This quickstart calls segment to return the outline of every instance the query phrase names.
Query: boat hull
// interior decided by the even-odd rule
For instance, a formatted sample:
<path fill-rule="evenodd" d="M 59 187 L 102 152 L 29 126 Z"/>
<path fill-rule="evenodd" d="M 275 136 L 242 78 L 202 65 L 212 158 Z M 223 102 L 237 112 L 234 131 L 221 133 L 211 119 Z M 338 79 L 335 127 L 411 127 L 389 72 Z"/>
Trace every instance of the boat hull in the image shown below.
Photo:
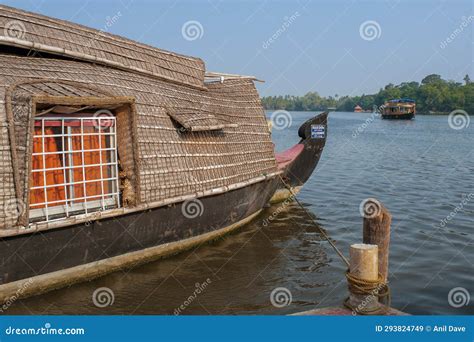
<path fill-rule="evenodd" d="M 297 187 L 293 187 L 287 188 L 279 187 L 272 197 L 270 201 L 270 204 L 274 204 L 282 202 L 293 196 L 297 195 L 300 191 L 302 187 L 300 186 L 295 186 Z"/>
<path fill-rule="evenodd" d="M 395 120 L 410 120 L 414 118 L 416 114 L 412 113 L 408 113 L 406 114 L 382 114 L 382 119 Z"/>
<path fill-rule="evenodd" d="M 3 238 L 1 251 L 2 269 L 0 291 L 0 299 L 6 300 L 9 293 L 18 295 L 18 288 L 24 279 L 32 278 L 31 283 L 42 292 L 99 276 L 129 265 L 129 258 L 117 258 L 128 253 L 133 254 L 133 265 L 150 260 L 150 248 L 161 246 L 158 257 L 176 253 L 187 248 L 191 248 L 196 245 L 188 242 L 197 236 L 206 236 L 210 239 L 220 236 L 220 232 L 239 226 L 262 209 L 266 205 L 278 186 L 278 179 L 274 177 L 257 183 L 221 194 L 202 198 L 193 203 L 198 210 L 183 214 L 184 202 L 93 222 L 79 224 L 61 228 Z M 77 277 L 72 275 L 69 280 L 63 276 L 72 268 L 84 275 Z M 113 260 L 111 267 L 102 267 L 98 270 L 94 269 L 94 264 L 108 264 L 104 260 Z M 31 288 L 24 292 L 31 296 Z M 145 251 L 141 259 L 139 251 Z M 202 239 L 193 239 L 202 244 Z M 179 245 L 180 240 L 187 243 Z"/>
<path fill-rule="evenodd" d="M 279 167 L 283 172 L 279 187 L 271 199 L 270 203 L 277 203 L 282 201 L 299 192 L 301 188 L 311 176 L 318 164 L 325 145 L 328 132 L 327 126 L 328 113 L 324 112 L 305 122 L 299 129 L 298 133 L 301 139 L 299 143 L 285 152 L 281 153 L 279 159 L 277 153 L 277 161 L 280 160 Z M 324 134 L 314 134 L 314 127 L 324 127 Z"/>

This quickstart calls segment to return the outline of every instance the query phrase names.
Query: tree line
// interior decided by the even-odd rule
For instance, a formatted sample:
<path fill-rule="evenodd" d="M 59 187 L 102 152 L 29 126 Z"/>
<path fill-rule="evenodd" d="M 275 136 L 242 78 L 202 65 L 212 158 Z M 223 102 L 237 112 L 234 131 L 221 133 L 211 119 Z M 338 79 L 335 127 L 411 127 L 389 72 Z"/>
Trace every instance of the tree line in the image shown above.
<path fill-rule="evenodd" d="M 278 109 L 282 109 L 290 111 L 320 111 L 334 108 L 338 111 L 353 111 L 355 106 L 359 105 L 363 110 L 370 111 L 381 106 L 388 100 L 398 98 L 410 98 L 416 101 L 418 113 L 448 113 L 457 109 L 462 109 L 470 114 L 474 114 L 474 85 L 467 74 L 464 78 L 464 83 L 447 80 L 442 79 L 440 75 L 432 74 L 425 77 L 420 83 L 416 82 L 404 82 L 398 85 L 388 84 L 376 94 L 356 96 L 336 96 L 322 97 L 316 92 L 310 92 L 303 96 L 293 96 L 289 95 L 281 96 L 270 96 L 262 98 L 262 103 L 265 109 L 273 110 Z"/>

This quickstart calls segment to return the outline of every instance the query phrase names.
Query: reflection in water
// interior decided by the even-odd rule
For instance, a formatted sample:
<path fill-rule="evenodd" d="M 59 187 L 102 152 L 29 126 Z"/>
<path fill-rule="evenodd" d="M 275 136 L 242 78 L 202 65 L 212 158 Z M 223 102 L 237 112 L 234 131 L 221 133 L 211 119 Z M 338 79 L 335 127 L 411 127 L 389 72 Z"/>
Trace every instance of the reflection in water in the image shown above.
<path fill-rule="evenodd" d="M 328 142 L 316 172 L 298 196 L 341 250 L 347 254 L 350 245 L 362 240 L 362 220 L 359 213 L 359 205 L 364 198 L 376 197 L 386 205 L 393 215 L 390 257 L 390 284 L 393 296 L 393 306 L 413 314 L 474 314 L 473 303 L 457 308 L 449 305 L 448 294 L 451 289 L 462 286 L 473 296 L 474 252 L 474 200 L 464 201 L 470 193 L 474 193 L 472 151 L 474 144 L 473 126 L 459 131 L 450 129 L 445 116 L 419 116 L 410 122 L 374 120 L 359 134 L 353 135 L 354 130 L 365 123 L 370 114 L 332 113 L 329 120 Z M 5 313 L 12 314 L 45 313 L 60 314 L 174 314 L 176 309 L 182 314 L 284 314 L 332 305 L 340 305 L 346 296 L 345 266 L 304 213 L 296 204 L 291 204 L 269 221 L 278 206 L 268 208 L 250 224 L 231 235 L 188 252 L 126 271 L 114 273 L 96 280 L 16 302 Z M 295 113 L 293 117 L 293 126 L 285 130 L 274 130 L 273 137 L 279 150 L 290 146 L 298 140 L 296 131 L 300 124 L 310 117 L 312 113 Z M 93 292 L 102 287 L 110 288 L 114 295 L 114 303 L 101 309 L 92 303 Z M 291 294 L 291 304 L 280 308 L 271 305 L 270 296 L 275 288 L 287 288 Z"/>

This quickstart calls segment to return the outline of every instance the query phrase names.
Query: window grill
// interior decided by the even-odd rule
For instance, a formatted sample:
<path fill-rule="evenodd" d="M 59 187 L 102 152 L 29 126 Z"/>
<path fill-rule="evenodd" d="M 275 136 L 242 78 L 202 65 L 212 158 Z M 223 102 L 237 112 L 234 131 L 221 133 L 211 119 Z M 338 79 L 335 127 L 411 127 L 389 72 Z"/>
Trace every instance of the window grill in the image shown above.
<path fill-rule="evenodd" d="M 30 178 L 30 222 L 48 221 L 120 207 L 120 199 L 118 165 L 116 126 L 116 117 L 65 117 L 53 116 L 35 118 L 32 159 L 32 168 Z"/>

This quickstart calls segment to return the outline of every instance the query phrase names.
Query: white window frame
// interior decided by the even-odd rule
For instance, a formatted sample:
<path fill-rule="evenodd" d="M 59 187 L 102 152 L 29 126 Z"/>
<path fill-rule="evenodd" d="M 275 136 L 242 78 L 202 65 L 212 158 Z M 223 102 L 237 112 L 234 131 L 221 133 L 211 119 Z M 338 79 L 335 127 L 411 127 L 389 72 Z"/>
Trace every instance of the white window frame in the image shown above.
<path fill-rule="evenodd" d="M 41 122 L 41 135 L 34 134 L 34 138 L 41 139 L 42 152 L 34 152 L 32 156 L 42 156 L 43 169 L 32 169 L 31 172 L 43 172 L 43 185 L 34 187 L 30 184 L 30 190 L 44 189 L 45 202 L 30 204 L 29 217 L 31 221 L 38 222 L 62 220 L 69 217 L 113 209 L 120 208 L 120 196 L 118 162 L 117 143 L 117 121 L 115 117 L 55 117 L 46 117 L 38 116 L 33 120 Z M 63 170 L 64 178 L 64 183 L 47 185 L 45 172 L 54 170 Z M 95 166 L 107 166 L 109 175 L 104 178 L 103 167 L 100 167 L 100 179 L 86 180 L 85 168 Z M 63 150 L 56 152 L 47 152 L 45 148 L 45 140 L 48 137 L 61 138 Z M 48 188 L 64 186 L 65 199 L 58 201 L 48 201 Z M 45 125 L 46 121 L 61 121 L 61 134 L 45 135 Z M 47 154 L 62 154 L 62 167 L 46 168 L 46 158 Z M 107 127 L 109 132 L 84 133 L 84 121 L 93 121 L 99 127 Z M 99 135 L 99 149 L 84 149 L 84 136 Z M 84 152 L 100 152 L 100 164 L 84 164 Z M 88 196 L 86 184 L 92 182 L 101 182 L 101 193 Z M 67 121 L 80 121 L 81 133 L 72 133 L 72 126 L 64 126 Z M 72 137 L 81 136 L 81 150 L 72 150 Z M 74 187 L 77 183 L 83 185 L 84 197 L 74 197 Z M 82 165 L 73 165 L 73 153 L 81 153 Z M 82 168 L 82 180 L 75 181 L 73 172 L 76 168 Z M 102 146 L 102 136 L 110 136 L 109 141 L 110 147 Z M 101 154 L 105 151 L 110 154 L 110 161 L 103 163 Z M 104 181 L 109 182 L 110 191 L 104 193 Z M 68 150 L 64 150 L 66 138 Z M 84 200 L 79 203 L 72 203 L 78 200 Z M 53 205 L 57 203 L 63 203 L 67 204 Z M 38 206 L 45 206 L 42 208 L 34 208 Z M 95 200 L 87 200 L 93 198 Z"/>

